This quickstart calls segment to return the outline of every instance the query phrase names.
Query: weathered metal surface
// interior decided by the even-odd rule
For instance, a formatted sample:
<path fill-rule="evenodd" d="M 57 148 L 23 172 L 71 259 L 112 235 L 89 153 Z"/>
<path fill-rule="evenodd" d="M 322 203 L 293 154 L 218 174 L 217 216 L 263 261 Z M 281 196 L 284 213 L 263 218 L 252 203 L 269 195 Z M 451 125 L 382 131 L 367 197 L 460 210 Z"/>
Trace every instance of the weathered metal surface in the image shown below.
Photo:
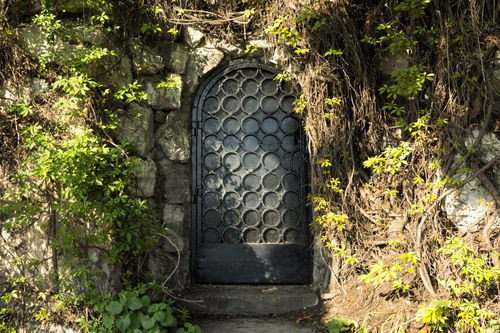
<path fill-rule="evenodd" d="M 277 71 L 272 67 L 258 62 L 237 61 L 218 71 L 205 81 L 196 100 L 193 115 L 193 188 L 195 247 L 195 271 L 198 282 L 249 283 L 304 283 L 309 281 L 309 237 L 306 206 L 306 178 L 304 137 L 299 117 L 292 111 L 296 93 L 291 84 L 274 80 Z"/>

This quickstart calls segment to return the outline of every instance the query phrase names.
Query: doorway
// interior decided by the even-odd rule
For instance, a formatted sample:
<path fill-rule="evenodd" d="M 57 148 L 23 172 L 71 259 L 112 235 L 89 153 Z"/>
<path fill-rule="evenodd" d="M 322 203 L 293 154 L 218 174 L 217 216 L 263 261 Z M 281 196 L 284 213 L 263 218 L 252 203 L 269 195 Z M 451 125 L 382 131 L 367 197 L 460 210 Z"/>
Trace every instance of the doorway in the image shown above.
<path fill-rule="evenodd" d="M 274 79 L 278 71 L 274 66 L 253 60 L 238 60 L 229 63 L 206 79 L 199 90 L 194 105 L 192 122 L 193 168 L 193 259 L 195 280 L 199 283 L 262 284 L 307 284 L 311 280 L 309 217 L 306 207 L 307 191 L 307 164 L 304 133 L 299 116 L 292 110 L 297 93 L 292 84 Z"/>

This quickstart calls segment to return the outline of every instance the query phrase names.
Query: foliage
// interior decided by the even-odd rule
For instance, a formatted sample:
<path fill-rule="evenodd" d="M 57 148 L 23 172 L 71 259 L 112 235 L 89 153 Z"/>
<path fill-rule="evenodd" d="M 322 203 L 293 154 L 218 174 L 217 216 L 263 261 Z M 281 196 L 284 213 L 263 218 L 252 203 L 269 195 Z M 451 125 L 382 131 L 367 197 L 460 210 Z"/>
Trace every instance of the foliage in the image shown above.
<path fill-rule="evenodd" d="M 340 333 L 344 332 L 361 333 L 368 333 L 367 329 L 365 325 L 361 325 L 361 326 L 356 322 L 352 320 L 347 320 L 339 318 L 331 318 L 326 325 L 329 333 Z"/>
<path fill-rule="evenodd" d="M 442 280 L 442 285 L 448 289 L 451 295 L 450 299 L 435 300 L 426 305 L 421 306 L 417 314 L 417 321 L 424 323 L 441 332 L 451 329 L 461 332 L 496 332 L 500 328 L 500 324 L 493 313 L 481 305 L 485 299 L 492 297 L 500 282 L 500 268 L 489 265 L 487 259 L 483 256 L 479 256 L 457 236 L 446 240 L 445 244 L 438 251 L 451 259 L 456 277 Z"/>
<path fill-rule="evenodd" d="M 115 98 L 125 101 L 125 103 L 129 104 L 133 102 L 139 102 L 147 100 L 147 93 L 141 90 L 142 86 L 138 81 L 134 81 L 126 86 L 121 86 L 118 90 L 114 95 Z"/>
<path fill-rule="evenodd" d="M 96 306 L 97 312 L 101 314 L 101 320 L 99 324 L 94 323 L 93 331 L 98 332 L 107 332 L 111 331 L 128 332 L 169 332 L 171 328 L 178 328 L 175 332 L 198 333 L 202 333 L 199 327 L 186 322 L 180 324 L 180 320 L 185 321 L 185 315 L 179 312 L 173 306 L 173 301 L 164 302 L 160 301 L 154 301 L 147 291 L 152 288 L 149 286 L 140 286 L 134 289 L 126 289 L 121 291 L 118 296 L 118 299 L 100 303 Z M 176 317 L 176 310 L 178 317 Z"/>

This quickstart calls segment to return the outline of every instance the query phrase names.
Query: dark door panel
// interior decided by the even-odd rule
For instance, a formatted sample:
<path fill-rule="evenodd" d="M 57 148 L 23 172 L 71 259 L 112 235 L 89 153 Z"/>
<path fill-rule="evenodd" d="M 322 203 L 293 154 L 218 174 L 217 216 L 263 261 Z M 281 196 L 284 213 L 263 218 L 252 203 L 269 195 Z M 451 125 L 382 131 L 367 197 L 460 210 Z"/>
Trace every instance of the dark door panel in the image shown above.
<path fill-rule="evenodd" d="M 292 111 L 296 93 L 291 84 L 274 80 L 277 71 L 272 67 L 255 61 L 235 61 L 212 75 L 202 87 L 196 100 L 193 115 L 193 170 L 195 262 L 195 276 L 199 282 L 228 283 L 308 283 L 310 274 L 308 216 L 305 204 L 307 191 L 304 136 L 299 116 Z"/>

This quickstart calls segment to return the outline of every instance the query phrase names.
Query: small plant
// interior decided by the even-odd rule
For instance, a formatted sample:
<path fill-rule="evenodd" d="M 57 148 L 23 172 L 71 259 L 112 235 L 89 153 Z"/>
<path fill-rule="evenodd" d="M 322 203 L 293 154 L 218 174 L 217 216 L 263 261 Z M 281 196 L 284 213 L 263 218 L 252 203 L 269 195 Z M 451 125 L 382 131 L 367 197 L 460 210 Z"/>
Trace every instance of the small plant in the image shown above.
<path fill-rule="evenodd" d="M 171 302 L 156 302 L 146 293 L 148 289 L 143 286 L 136 289 L 120 291 L 118 300 L 112 300 L 105 304 L 100 304 L 97 309 L 102 315 L 101 328 L 107 331 L 132 332 L 166 332 L 179 326 L 179 321 L 175 315 L 175 310 Z M 201 333 L 200 327 L 189 323 L 185 323 L 180 325 L 176 332 L 197 333 Z"/>
<path fill-rule="evenodd" d="M 406 160 L 412 151 L 413 150 L 408 142 L 403 142 L 397 147 L 389 147 L 384 150 L 382 154 L 374 156 L 369 158 L 362 163 L 365 168 L 370 168 L 376 173 L 389 172 L 387 173 L 394 174 L 399 171 L 403 166 L 408 164 Z"/>
<path fill-rule="evenodd" d="M 144 101 L 148 98 L 146 92 L 140 90 L 143 86 L 137 82 L 139 81 L 134 81 L 133 83 L 129 84 L 126 86 L 122 86 L 114 95 L 114 97 L 118 99 L 123 100 L 128 104 L 134 102 L 139 102 Z"/>
<path fill-rule="evenodd" d="M 178 76 L 173 75 L 169 75 L 163 80 L 157 84 L 157 88 L 164 88 L 168 90 L 177 90 L 181 88 L 182 86 L 182 81 L 180 77 Z"/>
<path fill-rule="evenodd" d="M 329 333 L 341 333 L 345 332 L 358 333 L 368 333 L 367 329 L 365 325 L 359 325 L 356 321 L 347 319 L 335 318 L 331 318 L 327 324 L 327 328 Z"/>
<path fill-rule="evenodd" d="M 251 54 L 255 53 L 258 49 L 258 46 L 255 44 L 250 44 L 252 43 L 248 44 L 247 44 L 245 48 L 244 54 Z"/>
<path fill-rule="evenodd" d="M 451 299 L 435 300 L 421 307 L 417 313 L 416 320 L 427 325 L 431 328 L 443 332 L 452 329 L 458 332 L 490 333 L 497 332 L 500 328 L 500 324 L 492 312 L 486 307 L 488 300 L 495 294 L 490 290 L 496 290 L 500 281 L 500 268 L 489 265 L 486 258 L 478 255 L 458 237 L 446 239 L 445 244 L 437 251 L 452 260 L 456 278 L 439 281 L 451 294 Z"/>

